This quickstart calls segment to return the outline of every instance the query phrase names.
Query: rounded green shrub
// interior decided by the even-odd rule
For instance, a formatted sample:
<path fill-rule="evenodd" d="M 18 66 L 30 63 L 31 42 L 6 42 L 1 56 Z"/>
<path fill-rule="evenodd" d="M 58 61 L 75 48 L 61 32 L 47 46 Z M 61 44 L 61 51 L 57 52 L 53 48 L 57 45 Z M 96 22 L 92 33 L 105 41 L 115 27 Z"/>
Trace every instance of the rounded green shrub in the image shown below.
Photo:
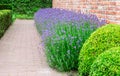
<path fill-rule="evenodd" d="M 90 68 L 93 62 L 97 57 L 97 56 L 106 50 L 110 48 L 120 46 L 120 25 L 114 24 L 108 24 L 98 29 L 93 33 L 91 35 L 86 41 L 83 46 L 80 53 L 79 58 L 79 68 L 78 68 L 80 76 L 88 76 L 89 74 Z"/>
<path fill-rule="evenodd" d="M 115 47 L 113 48 L 112 48 L 104 52 L 98 56 L 96 60 L 95 60 L 91 66 L 90 75 L 91 76 L 120 76 L 120 47 Z"/>

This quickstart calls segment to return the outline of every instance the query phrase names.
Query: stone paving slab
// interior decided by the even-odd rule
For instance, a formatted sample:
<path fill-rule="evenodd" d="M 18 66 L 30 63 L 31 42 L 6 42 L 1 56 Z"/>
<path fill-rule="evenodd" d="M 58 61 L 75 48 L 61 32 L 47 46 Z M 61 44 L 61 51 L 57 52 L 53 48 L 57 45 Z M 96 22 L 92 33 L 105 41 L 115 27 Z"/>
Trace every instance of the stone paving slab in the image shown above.
<path fill-rule="evenodd" d="M 17 19 L 10 28 L 6 31 L 5 35 L 1 38 L 0 43 L 0 76 L 67 76 L 66 74 L 60 73 L 52 69 L 47 65 L 45 55 L 42 46 L 40 45 L 41 43 L 41 39 L 39 35 L 36 30 L 33 20 L 21 20 Z"/>

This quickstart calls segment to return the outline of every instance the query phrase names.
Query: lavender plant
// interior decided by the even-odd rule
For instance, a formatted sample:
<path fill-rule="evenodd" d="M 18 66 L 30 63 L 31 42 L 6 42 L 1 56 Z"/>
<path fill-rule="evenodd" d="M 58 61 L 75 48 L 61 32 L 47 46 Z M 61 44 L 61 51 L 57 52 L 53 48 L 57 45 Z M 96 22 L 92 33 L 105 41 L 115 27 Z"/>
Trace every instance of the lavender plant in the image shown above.
<path fill-rule="evenodd" d="M 88 15 L 80 13 L 77 13 L 70 11 L 58 9 L 46 8 L 48 9 L 42 9 L 37 12 L 36 11 L 35 18 L 36 26 L 42 37 L 48 62 L 50 66 L 59 70 L 59 71 L 63 71 L 76 70 L 78 67 L 78 58 L 80 50 L 82 46 L 85 41 L 90 35 L 92 32 L 96 30 L 100 26 L 105 24 L 105 21 L 103 20 L 100 21 L 95 15 Z"/>

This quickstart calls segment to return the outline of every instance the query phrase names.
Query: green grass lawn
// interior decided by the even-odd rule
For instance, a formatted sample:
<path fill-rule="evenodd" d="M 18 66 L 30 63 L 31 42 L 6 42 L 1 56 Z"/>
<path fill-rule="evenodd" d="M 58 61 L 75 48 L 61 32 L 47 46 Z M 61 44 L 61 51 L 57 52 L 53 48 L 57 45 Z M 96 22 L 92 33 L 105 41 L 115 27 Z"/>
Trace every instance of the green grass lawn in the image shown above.
<path fill-rule="evenodd" d="M 32 15 L 20 14 L 13 14 L 13 18 L 12 16 L 13 21 L 18 18 L 19 19 L 33 19 L 33 16 Z"/>

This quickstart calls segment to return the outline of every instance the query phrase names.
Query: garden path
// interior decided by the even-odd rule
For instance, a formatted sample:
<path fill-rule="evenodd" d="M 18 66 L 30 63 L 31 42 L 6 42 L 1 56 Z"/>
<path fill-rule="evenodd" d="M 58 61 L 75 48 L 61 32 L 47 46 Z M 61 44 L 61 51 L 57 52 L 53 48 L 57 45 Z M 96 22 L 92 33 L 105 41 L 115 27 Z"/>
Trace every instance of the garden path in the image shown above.
<path fill-rule="evenodd" d="M 46 59 L 44 54 L 43 49 L 41 45 L 41 39 L 39 35 L 36 30 L 33 20 L 23 20 L 17 19 L 10 28 L 6 31 L 5 35 L 1 38 L 0 43 L 0 76 L 68 76 L 65 74 L 57 72 L 49 67 L 46 62 Z"/>

